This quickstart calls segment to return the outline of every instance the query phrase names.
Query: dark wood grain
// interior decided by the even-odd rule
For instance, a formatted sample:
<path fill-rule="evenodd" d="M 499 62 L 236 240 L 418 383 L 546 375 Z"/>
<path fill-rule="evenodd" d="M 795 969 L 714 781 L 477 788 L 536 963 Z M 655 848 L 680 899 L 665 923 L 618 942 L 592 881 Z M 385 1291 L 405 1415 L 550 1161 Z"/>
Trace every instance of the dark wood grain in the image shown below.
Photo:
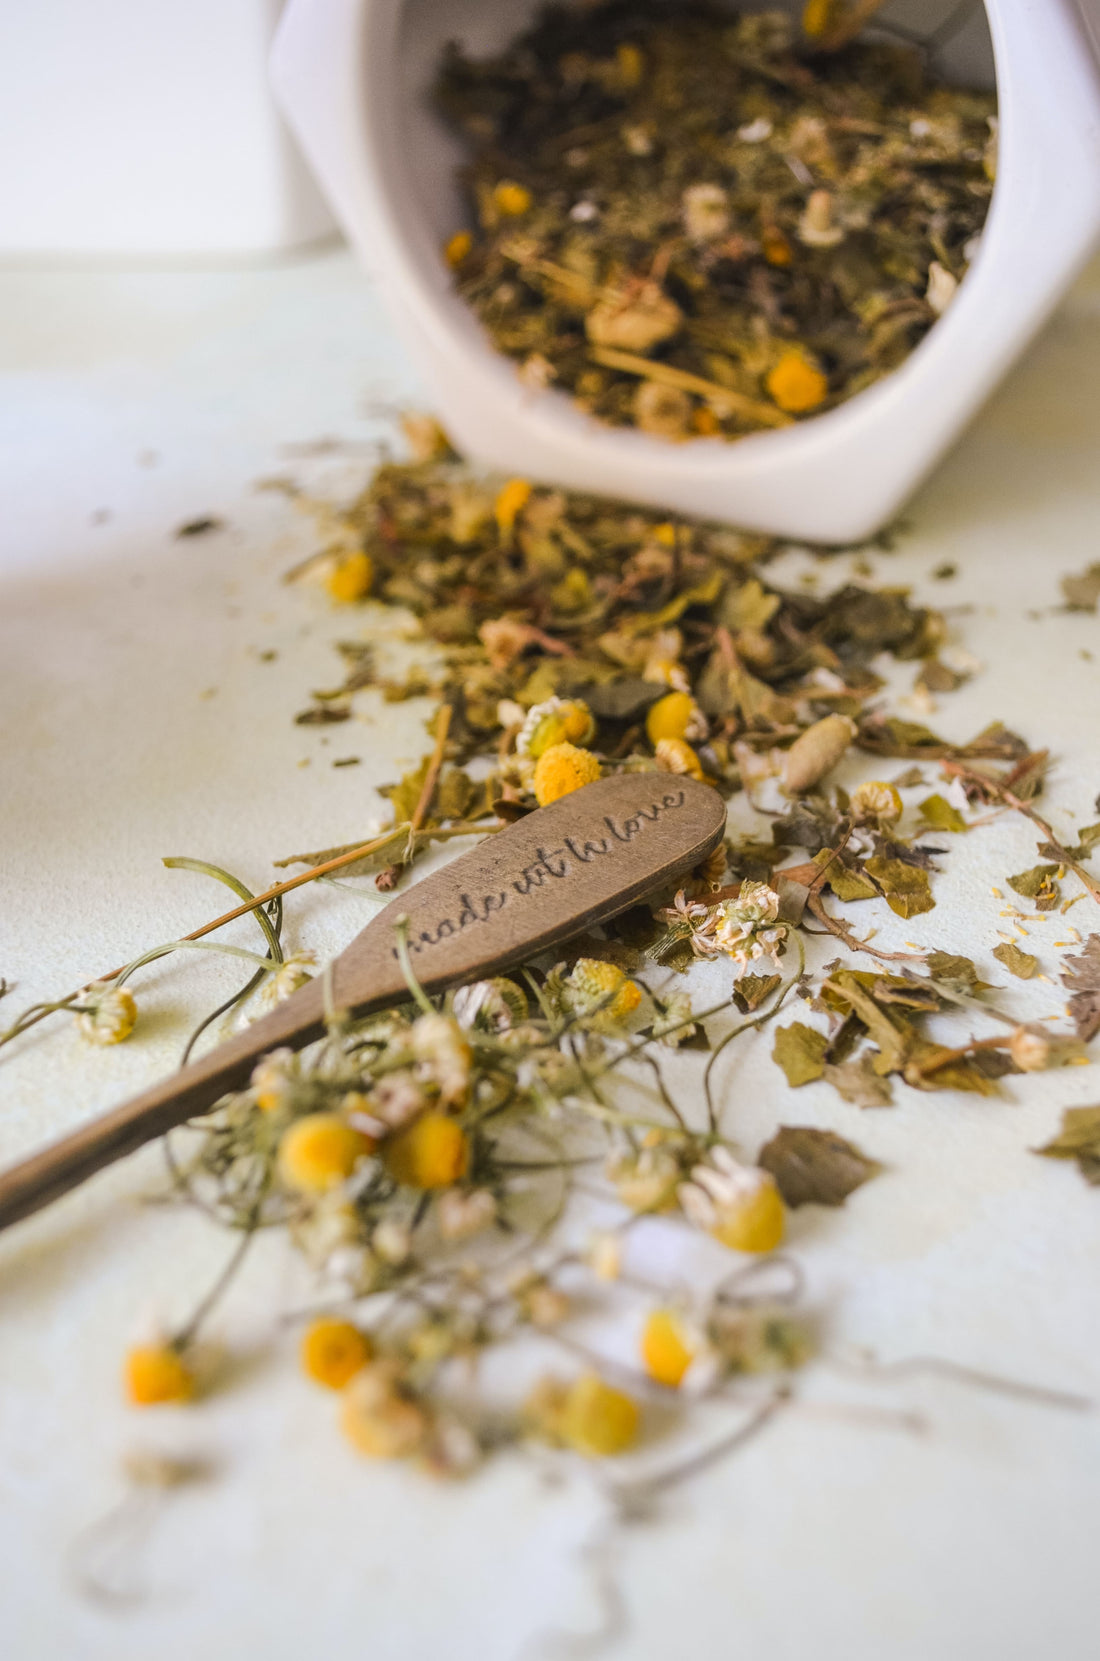
<path fill-rule="evenodd" d="M 0 1229 L 10 1226 L 68 1191 L 98 1170 L 184 1121 L 209 1109 L 222 1095 L 245 1085 L 259 1057 L 281 1044 L 299 1049 L 324 1031 L 324 979 L 334 1008 L 362 1015 L 404 999 L 407 991 L 395 945 L 395 922 L 404 914 L 411 959 L 418 979 L 428 992 L 499 972 L 618 913 L 650 892 L 682 876 L 717 846 L 725 829 L 725 807 L 717 792 L 688 778 L 649 773 L 616 776 L 597 782 L 516 822 L 398 897 L 354 939 L 323 977 L 319 976 L 266 1016 L 179 1072 L 0 1176 Z"/>

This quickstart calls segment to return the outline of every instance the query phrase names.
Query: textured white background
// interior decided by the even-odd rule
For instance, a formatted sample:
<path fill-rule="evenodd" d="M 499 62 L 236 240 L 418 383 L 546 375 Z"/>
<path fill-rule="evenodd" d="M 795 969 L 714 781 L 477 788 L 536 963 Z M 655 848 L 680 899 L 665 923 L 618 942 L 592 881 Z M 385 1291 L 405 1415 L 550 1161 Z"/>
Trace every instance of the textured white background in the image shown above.
<path fill-rule="evenodd" d="M 243 1655 L 514 1660 L 569 1653 L 654 1658 L 687 1653 L 855 1661 L 1026 1661 L 1046 1651 L 1070 1661 L 1092 1656 L 1100 1419 L 1021 1405 L 940 1382 L 878 1390 L 873 1399 L 926 1414 L 924 1438 L 793 1413 L 738 1457 L 673 1494 L 659 1520 L 617 1536 L 611 1553 L 624 1608 L 603 1646 L 560 1648 L 547 1634 L 598 1632 L 604 1619 L 591 1553 L 606 1512 L 589 1478 L 506 1457 L 468 1485 L 446 1490 L 407 1470 L 362 1464 L 338 1438 L 331 1404 L 300 1379 L 278 1317 L 303 1291 L 282 1240 L 264 1242 L 214 1323 L 234 1359 L 224 1389 L 196 1410 L 136 1416 L 120 1401 L 118 1360 L 144 1321 L 179 1318 L 223 1260 L 228 1242 L 196 1215 L 141 1206 L 162 1175 L 154 1148 L 0 1241 L 0 1646 L 6 1656 L 229 1661 Z M 369 287 L 347 256 L 334 252 L 309 263 L 249 274 L 0 277 L 0 972 L 18 983 L 0 1014 L 72 986 L 220 910 L 219 890 L 159 864 L 163 854 L 201 855 L 262 886 L 280 854 L 356 837 L 381 806 L 372 789 L 425 751 L 421 709 L 358 698 L 356 721 L 328 730 L 292 726 L 307 691 L 338 674 L 331 642 L 360 625 L 278 580 L 314 544 L 287 500 L 252 488 L 262 475 L 308 471 L 349 492 L 392 408 L 416 393 Z M 887 1358 L 921 1351 L 1100 1395 L 1100 1199 L 1071 1168 L 1032 1157 L 1067 1105 L 1100 1099 L 1096 1066 L 1007 1083 L 1002 1100 L 900 1092 L 894 1111 L 862 1114 L 819 1085 L 788 1093 L 762 1040 L 727 1073 L 729 1123 L 750 1153 L 781 1121 L 834 1126 L 887 1166 L 842 1212 L 801 1211 L 791 1233 L 831 1344 L 865 1343 Z M 917 502 L 896 553 L 871 555 L 874 575 L 951 609 L 953 630 L 986 667 L 933 718 L 960 739 L 997 715 L 1056 752 L 1050 802 L 1083 823 L 1100 783 L 1100 623 L 1057 610 L 1059 576 L 1100 557 L 1100 271 L 1096 267 Z M 169 1069 L 193 1017 L 238 980 L 239 967 L 196 956 L 145 976 L 136 1038 L 118 1050 L 91 1051 L 63 1021 L 0 1056 L 0 1157 L 15 1158 Z M 141 1603 L 120 1612 L 89 1603 L 73 1581 L 73 1542 L 123 1494 L 120 1457 L 134 1447 L 201 1452 L 217 1465 L 211 1482 L 171 1497 L 143 1534 Z M 992 980 L 1007 979 L 989 955 L 1002 923 L 990 883 L 1036 859 L 1028 828 L 1004 820 L 953 844 L 932 912 L 891 934 L 973 954 Z M 324 953 L 342 946 L 373 908 L 343 891 L 311 890 L 293 905 L 288 938 Z M 1064 930 L 1051 919 L 1028 942 L 1054 977 Z M 809 1392 L 820 1403 L 856 1399 L 844 1379 L 818 1368 Z M 177 542 L 175 526 L 205 513 L 225 517 L 224 533 Z M 1019 1009 L 1060 1008 L 1056 986 L 1005 991 Z M 285 451 L 328 434 L 346 447 L 319 465 Z M 656 1233 L 645 1250 L 650 1266 L 668 1259 L 670 1242 Z M 687 1059 L 677 1081 L 691 1101 L 699 1065 Z M 1083 931 L 1100 923 L 1084 900 L 1069 915 Z M 819 580 L 844 581 L 853 561 L 841 555 Z M 940 583 L 930 573 L 949 559 L 960 575 Z"/>

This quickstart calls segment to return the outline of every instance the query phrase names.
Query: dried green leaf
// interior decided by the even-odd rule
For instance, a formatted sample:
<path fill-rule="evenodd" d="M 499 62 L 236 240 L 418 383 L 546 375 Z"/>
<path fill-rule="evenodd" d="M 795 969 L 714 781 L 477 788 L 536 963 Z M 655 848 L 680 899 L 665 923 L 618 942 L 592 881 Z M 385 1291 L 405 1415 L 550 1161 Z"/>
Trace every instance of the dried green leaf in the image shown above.
<path fill-rule="evenodd" d="M 876 977 L 848 970 L 839 970 L 824 983 L 823 996 L 851 1009 L 864 1024 L 878 1048 L 871 1064 L 876 1075 L 881 1076 L 902 1070 L 918 1037 L 909 1022 L 899 1015 L 892 1016 L 882 1009 L 866 988 L 868 982 L 873 983 Z"/>
<path fill-rule="evenodd" d="M 1023 951 L 1012 942 L 1003 942 L 993 949 L 993 956 L 1005 966 L 1011 974 L 1018 978 L 1026 980 L 1032 978 L 1039 969 L 1039 959 L 1035 956 Z"/>
<path fill-rule="evenodd" d="M 772 994 L 781 983 L 781 975 L 751 975 L 744 975 L 734 984 L 733 999 L 738 1008 L 744 1013 L 752 1013 Z"/>
<path fill-rule="evenodd" d="M 1100 1186 L 1100 1104 L 1067 1109 L 1063 1112 L 1061 1130 L 1050 1142 L 1032 1151 L 1049 1158 L 1074 1160 L 1085 1179 L 1092 1185 Z"/>
<path fill-rule="evenodd" d="M 882 1168 L 848 1141 L 832 1132 L 809 1127 L 783 1126 L 758 1155 L 758 1164 L 774 1177 L 785 1204 L 793 1208 L 806 1204 L 820 1204 L 835 1207 L 843 1204 L 847 1196 L 877 1173 Z"/>
<path fill-rule="evenodd" d="M 940 794 L 933 794 L 920 803 L 918 811 L 927 824 L 936 830 L 954 833 L 965 832 L 970 828 L 959 811 Z"/>
<path fill-rule="evenodd" d="M 935 903 L 931 893 L 927 873 L 922 869 L 901 860 L 876 856 L 866 862 L 866 870 L 877 882 L 891 910 L 900 917 L 907 918 L 932 910 Z"/>
<path fill-rule="evenodd" d="M 776 1031 L 772 1053 L 773 1059 L 783 1072 L 792 1087 L 798 1087 L 823 1076 L 825 1063 L 824 1059 L 829 1047 L 829 1036 L 799 1021 Z"/>
<path fill-rule="evenodd" d="M 1008 885 L 1021 896 L 1034 900 L 1038 909 L 1052 909 L 1060 900 L 1060 890 L 1056 877 L 1060 866 L 1053 864 L 1039 864 L 1027 870 L 1007 878 Z"/>
<path fill-rule="evenodd" d="M 626 676 L 603 684 L 569 684 L 571 690 L 582 696 L 596 719 L 630 720 L 645 714 L 652 704 L 667 692 L 667 687 L 635 676 Z"/>
<path fill-rule="evenodd" d="M 877 1075 L 872 1066 L 870 1056 L 866 1054 L 841 1064 L 827 1064 L 823 1074 L 825 1081 L 835 1089 L 846 1102 L 864 1109 L 874 1109 L 893 1105 L 892 1090 L 888 1079 Z"/>
<path fill-rule="evenodd" d="M 389 799 L 393 807 L 395 824 L 408 822 L 412 820 L 427 778 L 431 760 L 431 756 L 426 756 L 416 769 L 403 775 L 398 784 L 379 786 L 379 794 Z"/>
<path fill-rule="evenodd" d="M 857 865 L 847 865 L 841 857 L 831 857 L 831 850 L 822 850 L 814 857 L 814 864 L 827 869 L 826 883 L 838 900 L 847 902 L 878 898 L 881 890 Z"/>
<path fill-rule="evenodd" d="M 926 964 L 929 974 L 949 990 L 971 995 L 983 986 L 973 962 L 968 957 L 937 951 L 928 954 Z"/>

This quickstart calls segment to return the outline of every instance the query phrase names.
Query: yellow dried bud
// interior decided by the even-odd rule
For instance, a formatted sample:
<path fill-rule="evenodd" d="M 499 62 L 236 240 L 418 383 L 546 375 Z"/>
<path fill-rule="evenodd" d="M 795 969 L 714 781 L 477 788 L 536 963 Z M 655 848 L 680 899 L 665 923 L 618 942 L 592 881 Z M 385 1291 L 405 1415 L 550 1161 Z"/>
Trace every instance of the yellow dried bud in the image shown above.
<path fill-rule="evenodd" d="M 673 1310 L 655 1310 L 647 1319 L 641 1338 L 641 1354 L 647 1372 L 654 1381 L 671 1388 L 678 1387 L 694 1357 L 694 1352 L 679 1316 Z"/>
<path fill-rule="evenodd" d="M 421 1189 L 445 1187 L 458 1181 L 465 1175 L 469 1160 L 469 1143 L 465 1132 L 455 1120 L 442 1113 L 432 1112 L 426 1114 L 383 1145 L 383 1159 L 389 1174 L 400 1184 Z"/>
<path fill-rule="evenodd" d="M 356 1326 L 347 1321 L 322 1317 L 312 1322 L 303 1335 L 300 1352 L 302 1369 L 313 1381 L 333 1390 L 343 1389 L 355 1374 L 369 1362 L 372 1352 L 369 1340 Z"/>
<path fill-rule="evenodd" d="M 703 767 L 693 748 L 684 739 L 670 738 L 662 738 L 657 743 L 655 753 L 658 767 L 667 772 L 688 776 L 701 781 L 704 777 Z"/>
<path fill-rule="evenodd" d="M 818 407 L 828 395 L 828 384 L 826 376 L 802 351 L 793 348 L 785 352 L 768 374 L 765 383 L 768 393 L 780 409 L 791 414 L 806 413 Z"/>
<path fill-rule="evenodd" d="M 557 1428 L 562 1442 L 588 1457 L 609 1457 L 625 1451 L 636 1439 L 640 1415 L 638 1406 L 629 1396 L 605 1383 L 596 1373 L 581 1375 L 566 1391 Z"/>
<path fill-rule="evenodd" d="M 562 742 L 548 747 L 538 760 L 534 774 L 533 787 L 538 805 L 545 806 L 598 779 L 600 775 L 599 759 L 589 751 L 567 742 Z"/>
<path fill-rule="evenodd" d="M 497 495 L 494 504 L 494 513 L 501 535 L 506 538 L 510 537 L 517 518 L 529 501 L 532 491 L 532 486 L 526 479 L 514 478 L 504 485 Z"/>
<path fill-rule="evenodd" d="M 333 1113 L 315 1113 L 297 1120 L 288 1127 L 281 1140 L 278 1153 L 279 1171 L 286 1185 L 303 1193 L 320 1194 L 346 1180 L 360 1160 L 374 1149 L 374 1141 Z"/>
<path fill-rule="evenodd" d="M 185 1403 L 196 1393 L 194 1377 L 175 1347 L 166 1344 L 134 1347 L 126 1357 L 124 1376 L 126 1391 L 132 1404 L 139 1406 Z"/>
<path fill-rule="evenodd" d="M 453 269 L 459 268 L 472 250 L 473 239 L 469 230 L 462 229 L 456 232 L 448 239 L 444 246 L 444 257 L 447 264 Z"/>
<path fill-rule="evenodd" d="M 689 693 L 677 691 L 663 697 L 650 707 L 646 717 L 646 729 L 650 742 L 655 746 L 663 739 L 683 740 L 688 738 L 701 739 L 705 737 L 707 729 L 705 717 Z"/>
<path fill-rule="evenodd" d="M 524 186 L 512 180 L 501 180 L 494 188 L 492 194 L 493 205 L 499 215 L 506 217 L 519 217 L 525 215 L 530 209 L 533 203 L 532 193 Z"/>
<path fill-rule="evenodd" d="M 355 549 L 334 557 L 333 562 L 325 578 L 325 586 L 331 597 L 339 603 L 351 603 L 365 598 L 369 593 L 373 578 L 373 564 L 369 555 L 363 549 Z"/>

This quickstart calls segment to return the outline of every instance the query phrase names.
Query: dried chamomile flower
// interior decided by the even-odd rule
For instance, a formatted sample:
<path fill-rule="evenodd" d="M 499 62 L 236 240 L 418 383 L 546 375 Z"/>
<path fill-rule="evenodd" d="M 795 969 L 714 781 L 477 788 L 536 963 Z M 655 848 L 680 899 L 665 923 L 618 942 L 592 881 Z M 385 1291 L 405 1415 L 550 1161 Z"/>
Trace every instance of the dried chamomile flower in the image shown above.
<path fill-rule="evenodd" d="M 675 1203 L 677 1185 L 682 1175 L 679 1159 L 667 1146 L 656 1144 L 637 1150 L 629 1150 L 613 1157 L 607 1168 L 607 1175 L 621 1202 L 634 1212 L 643 1213 L 658 1212 L 672 1209 Z"/>
<path fill-rule="evenodd" d="M 560 983 L 562 1001 L 565 1007 L 603 1030 L 613 1031 L 619 1028 L 640 1005 L 642 997 L 641 988 L 615 964 L 598 959 L 580 958 Z"/>
<path fill-rule="evenodd" d="M 380 1261 L 392 1267 L 399 1266 L 408 1261 L 412 1252 L 412 1231 L 406 1223 L 392 1216 L 382 1218 L 372 1232 L 370 1242 L 371 1250 Z"/>
<path fill-rule="evenodd" d="M 769 1253 L 782 1241 L 785 1225 L 784 1208 L 774 1179 L 766 1172 L 740 1163 L 720 1144 L 711 1150 L 708 1162 L 697 1164 L 691 1171 L 691 1181 L 680 1185 L 677 1194 L 684 1213 L 692 1223 L 732 1249 L 750 1253 Z"/>
<path fill-rule="evenodd" d="M 466 1133 L 456 1120 L 442 1113 L 433 1111 L 425 1114 L 382 1145 L 383 1162 L 391 1177 L 401 1185 L 426 1190 L 445 1187 L 461 1180 L 465 1176 L 469 1161 L 469 1143 Z"/>
<path fill-rule="evenodd" d="M 565 743 L 583 746 L 595 736 L 596 724 L 587 705 L 582 700 L 564 699 L 554 696 L 533 706 L 527 714 L 522 728 L 516 739 L 516 752 L 537 761 L 550 746 Z"/>
<path fill-rule="evenodd" d="M 698 742 L 706 739 L 708 732 L 707 719 L 691 695 L 683 691 L 674 691 L 659 699 L 650 708 L 646 716 L 646 733 L 652 745 L 657 746 L 661 740 L 685 740 Z"/>
<path fill-rule="evenodd" d="M 1016 1066 L 1023 1072 L 1043 1071 L 1067 1065 L 1084 1064 L 1088 1059 L 1087 1051 L 1079 1039 L 1051 1034 L 1036 1026 L 1021 1025 L 1013 1031 L 1009 1046 L 1009 1055 Z"/>
<path fill-rule="evenodd" d="M 511 180 L 501 180 L 494 189 L 492 199 L 494 208 L 499 215 L 510 218 L 521 217 L 529 212 L 533 204 L 532 193 L 524 186 Z"/>
<path fill-rule="evenodd" d="M 532 492 L 532 485 L 526 479 L 514 478 L 504 485 L 497 495 L 494 504 L 494 515 L 502 537 L 506 539 L 511 537 L 517 518 L 523 511 L 530 499 Z"/>
<path fill-rule="evenodd" d="M 689 437 L 694 406 L 687 392 L 678 387 L 647 379 L 639 384 L 632 402 L 632 411 L 635 424 L 643 431 L 654 436 L 676 441 Z"/>
<path fill-rule="evenodd" d="M 471 1077 L 472 1053 L 468 1042 L 457 1020 L 449 1016 L 435 1013 L 419 1017 L 413 1026 L 411 1034 L 412 1051 L 423 1072 L 436 1085 L 440 1104 L 444 1107 L 462 1105 L 467 1097 Z"/>
<path fill-rule="evenodd" d="M 317 1112 L 295 1120 L 284 1133 L 279 1145 L 278 1156 L 279 1172 L 286 1186 L 305 1195 L 322 1194 L 346 1181 L 361 1159 L 373 1152 L 374 1142 L 335 1113 Z"/>
<path fill-rule="evenodd" d="M 589 751 L 566 742 L 552 745 L 542 753 L 536 765 L 533 783 L 534 793 L 539 806 L 545 806 L 598 779 L 600 775 L 600 763 L 597 757 Z"/>
<path fill-rule="evenodd" d="M 528 1000 L 522 988 L 514 981 L 506 977 L 495 978 L 472 983 L 458 989 L 453 998 L 453 1013 L 460 1027 L 467 1031 L 475 1028 L 500 1034 L 510 1031 L 526 1020 L 529 1010 Z"/>
<path fill-rule="evenodd" d="M 299 1062 L 293 1051 L 284 1047 L 273 1051 L 261 1058 L 252 1072 L 250 1086 L 257 1107 L 264 1113 L 276 1113 L 289 1104 L 294 1087 L 300 1076 Z"/>
<path fill-rule="evenodd" d="M 423 1112 L 428 1102 L 423 1083 L 409 1071 L 398 1071 L 381 1076 L 374 1084 L 369 1099 L 369 1115 L 395 1131 L 403 1128 Z"/>
<path fill-rule="evenodd" d="M 655 758 L 659 769 L 674 774 L 688 776 L 700 781 L 704 780 L 704 773 L 701 761 L 692 746 L 680 738 L 662 738 L 657 741 L 655 748 Z"/>
<path fill-rule="evenodd" d="M 665 293 L 660 284 L 653 281 L 634 281 L 605 293 L 585 318 L 585 328 L 589 339 L 595 346 L 641 354 L 648 352 L 678 332 L 684 320 L 680 307 Z"/>
<path fill-rule="evenodd" d="M 900 818 L 903 808 L 901 796 L 893 785 L 884 781 L 864 781 L 852 792 L 849 805 L 852 816 L 858 821 L 870 820 L 882 824 L 892 824 Z"/>
<path fill-rule="evenodd" d="M 766 389 L 777 406 L 787 414 L 806 414 L 820 406 L 828 394 L 827 377 L 809 355 L 798 349 L 791 348 L 784 353 L 765 378 Z"/>
<path fill-rule="evenodd" d="M 287 957 L 265 984 L 261 999 L 269 1008 L 284 1001 L 312 979 L 316 963 L 315 953 L 306 949 Z"/>
<path fill-rule="evenodd" d="M 660 1012 L 650 1028 L 652 1037 L 670 1048 L 675 1048 L 693 1037 L 698 1029 L 692 1018 L 691 994 L 683 992 L 674 992 L 655 1000 Z"/>
<path fill-rule="evenodd" d="M 700 183 L 687 187 L 682 196 L 682 213 L 685 232 L 692 242 L 706 242 L 720 237 L 728 231 L 730 223 L 730 206 L 728 193 L 722 186 L 711 183 Z"/>
<path fill-rule="evenodd" d="M 349 1382 L 372 1358 L 372 1347 L 366 1335 L 350 1321 L 322 1317 L 313 1321 L 306 1330 L 301 1341 L 300 1352 L 302 1369 L 314 1382 L 333 1390 L 342 1390 Z"/>
<path fill-rule="evenodd" d="M 485 1231 L 496 1221 L 498 1210 L 496 1198 L 488 1189 L 480 1188 L 469 1190 L 450 1188 L 439 1195 L 436 1206 L 436 1223 L 442 1238 L 452 1242 L 469 1238 Z"/>
<path fill-rule="evenodd" d="M 194 1375 L 177 1346 L 169 1343 L 136 1346 L 128 1352 L 125 1361 L 124 1380 L 127 1395 L 132 1405 L 141 1406 L 186 1403 L 194 1397 L 196 1388 Z"/>
<path fill-rule="evenodd" d="M 130 1036 L 137 1018 L 137 1005 L 131 993 L 125 987 L 117 987 L 106 981 L 101 981 L 89 986 L 76 1010 L 78 1029 L 82 1037 L 100 1046 L 107 1046 L 122 1042 Z"/>
<path fill-rule="evenodd" d="M 357 548 L 333 554 L 324 578 L 324 585 L 330 596 L 339 603 L 351 603 L 364 599 L 369 595 L 373 580 L 373 563 L 370 556 L 364 549 Z"/>
<path fill-rule="evenodd" d="M 445 261 L 454 271 L 461 267 L 471 252 L 473 241 L 472 234 L 467 230 L 458 230 L 445 242 L 443 251 Z"/>
<path fill-rule="evenodd" d="M 627 1450 L 636 1441 L 641 1413 L 634 1399 L 609 1385 L 597 1373 L 585 1373 L 568 1385 L 555 1378 L 545 1378 L 533 1391 L 525 1406 L 525 1416 L 534 1433 L 591 1458 L 611 1457 Z"/>
<path fill-rule="evenodd" d="M 656 1382 L 670 1388 L 678 1388 L 698 1351 L 698 1338 L 679 1312 L 669 1309 L 656 1309 L 647 1317 L 641 1336 L 640 1346 L 642 1359 L 647 1373 Z"/>
<path fill-rule="evenodd" d="M 409 1384 L 399 1361 L 388 1357 L 371 1361 L 357 1372 L 344 1391 L 340 1423 L 346 1437 L 359 1452 L 373 1458 L 392 1459 L 407 1457 L 421 1449 L 431 1429 L 430 1417 Z"/>

